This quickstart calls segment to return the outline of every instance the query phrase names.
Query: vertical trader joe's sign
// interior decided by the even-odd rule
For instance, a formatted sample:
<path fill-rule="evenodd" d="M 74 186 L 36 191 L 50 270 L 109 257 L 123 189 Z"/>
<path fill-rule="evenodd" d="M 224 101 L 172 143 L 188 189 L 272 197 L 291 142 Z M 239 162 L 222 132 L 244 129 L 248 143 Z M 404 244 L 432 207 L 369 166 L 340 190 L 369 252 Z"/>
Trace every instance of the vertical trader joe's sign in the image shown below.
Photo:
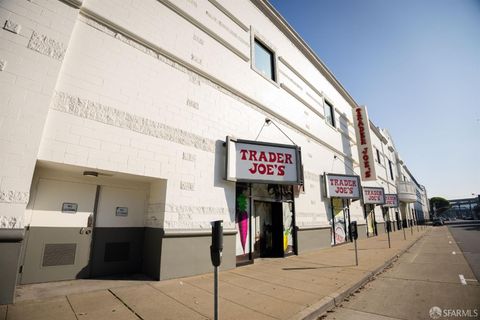
<path fill-rule="evenodd" d="M 363 203 L 366 204 L 383 204 L 385 203 L 385 199 L 384 188 L 380 187 L 362 187 L 363 199 Z"/>
<path fill-rule="evenodd" d="M 297 146 L 236 139 L 227 137 L 226 180 L 232 181 L 245 182 L 288 184 L 293 185 L 302 184 L 301 163 L 300 148 Z"/>
<path fill-rule="evenodd" d="M 339 198 L 356 199 L 360 198 L 360 181 L 359 176 L 353 175 L 326 174 L 325 174 L 326 190 L 328 198 Z"/>
<path fill-rule="evenodd" d="M 376 180 L 375 163 L 374 164 L 373 150 L 371 142 L 369 126 L 369 121 L 367 111 L 365 106 L 361 106 L 353 109 L 353 115 L 354 123 L 356 134 L 357 146 L 359 158 L 361 173 L 361 179 L 365 181 L 371 181 Z"/>
<path fill-rule="evenodd" d="M 385 204 L 382 206 L 387 207 L 398 207 L 398 198 L 397 194 L 385 194 Z"/>

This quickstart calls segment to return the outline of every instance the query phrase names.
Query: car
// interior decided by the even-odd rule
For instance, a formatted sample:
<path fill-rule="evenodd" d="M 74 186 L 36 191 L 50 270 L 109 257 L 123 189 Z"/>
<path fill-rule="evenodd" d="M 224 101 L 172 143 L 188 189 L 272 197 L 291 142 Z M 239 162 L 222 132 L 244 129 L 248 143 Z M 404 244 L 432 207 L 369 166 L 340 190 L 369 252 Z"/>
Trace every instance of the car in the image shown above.
<path fill-rule="evenodd" d="M 444 224 L 442 219 L 437 217 L 433 218 L 432 222 L 433 226 L 442 226 Z"/>

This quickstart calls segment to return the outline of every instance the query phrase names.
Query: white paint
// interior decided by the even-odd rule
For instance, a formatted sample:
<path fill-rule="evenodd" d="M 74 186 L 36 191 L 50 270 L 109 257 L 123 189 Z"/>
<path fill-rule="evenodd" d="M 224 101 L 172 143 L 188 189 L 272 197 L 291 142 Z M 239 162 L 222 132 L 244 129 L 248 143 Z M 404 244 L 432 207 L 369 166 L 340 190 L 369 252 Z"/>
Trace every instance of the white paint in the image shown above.
<path fill-rule="evenodd" d="M 96 185 L 45 179 L 40 179 L 37 186 L 36 197 L 33 204 L 33 211 L 30 226 L 35 227 L 87 227 L 87 223 L 89 216 L 93 214 L 96 189 Z M 62 213 L 62 204 L 65 202 L 74 203 L 78 204 L 78 208 L 76 214 Z"/>
<path fill-rule="evenodd" d="M 13 32 L 13 34 L 2 29 L 2 43 L 8 43 L 7 49 L 2 49 L 0 66 L 1 74 L 0 98 L 2 102 L 0 108 L 0 171 L 0 194 L 7 193 L 7 198 L 0 200 L 1 213 L 11 219 L 9 224 L 15 220 L 18 227 L 20 221 L 24 221 L 29 191 L 31 187 L 33 174 L 50 101 L 62 62 L 32 50 L 28 48 L 30 37 L 33 33 L 44 35 L 48 39 L 55 39 L 60 43 L 69 43 L 72 30 L 78 16 L 78 10 L 60 1 L 21 1 L 1 1 L 1 14 L 3 27 Z M 40 43 L 35 41 L 31 43 L 35 48 L 40 49 Z M 42 43 L 48 47 L 53 43 Z"/>
<path fill-rule="evenodd" d="M 138 190 L 127 188 L 114 187 L 106 186 L 102 186 L 100 190 L 100 194 L 96 224 L 97 227 L 143 227 L 145 218 L 147 197 L 145 190 Z M 124 207 L 128 208 L 128 215 L 124 217 L 122 216 L 116 216 L 116 207 Z"/>
<path fill-rule="evenodd" d="M 453 253 L 451 254 L 456 255 L 456 252 L 454 251 L 451 252 Z"/>
<path fill-rule="evenodd" d="M 467 285 L 467 284 L 466 280 L 462 274 L 459 274 L 460 281 L 462 285 Z"/>

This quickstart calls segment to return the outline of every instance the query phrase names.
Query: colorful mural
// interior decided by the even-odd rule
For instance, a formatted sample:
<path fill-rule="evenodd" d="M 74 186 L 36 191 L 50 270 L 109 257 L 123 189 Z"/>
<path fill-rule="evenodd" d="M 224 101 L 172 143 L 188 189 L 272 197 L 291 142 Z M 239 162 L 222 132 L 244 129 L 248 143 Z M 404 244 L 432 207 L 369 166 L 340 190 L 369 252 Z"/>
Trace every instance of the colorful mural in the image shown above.
<path fill-rule="evenodd" d="M 247 197 L 243 194 L 240 194 L 237 198 L 237 209 L 238 207 L 237 219 L 238 227 L 239 231 L 239 235 L 244 255 L 245 253 L 245 248 L 248 232 L 248 223 L 249 219 L 247 209 L 248 205 L 248 201 Z"/>

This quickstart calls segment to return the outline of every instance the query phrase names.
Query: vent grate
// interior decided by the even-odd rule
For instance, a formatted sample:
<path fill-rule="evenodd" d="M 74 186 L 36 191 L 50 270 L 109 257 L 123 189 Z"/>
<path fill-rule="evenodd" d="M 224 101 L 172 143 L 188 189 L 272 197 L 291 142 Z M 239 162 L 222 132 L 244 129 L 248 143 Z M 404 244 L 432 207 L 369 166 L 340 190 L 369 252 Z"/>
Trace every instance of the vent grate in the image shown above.
<path fill-rule="evenodd" d="M 42 266 L 45 267 L 51 266 L 72 265 L 75 263 L 76 245 L 75 243 L 64 243 L 60 244 L 45 244 L 43 258 Z"/>

